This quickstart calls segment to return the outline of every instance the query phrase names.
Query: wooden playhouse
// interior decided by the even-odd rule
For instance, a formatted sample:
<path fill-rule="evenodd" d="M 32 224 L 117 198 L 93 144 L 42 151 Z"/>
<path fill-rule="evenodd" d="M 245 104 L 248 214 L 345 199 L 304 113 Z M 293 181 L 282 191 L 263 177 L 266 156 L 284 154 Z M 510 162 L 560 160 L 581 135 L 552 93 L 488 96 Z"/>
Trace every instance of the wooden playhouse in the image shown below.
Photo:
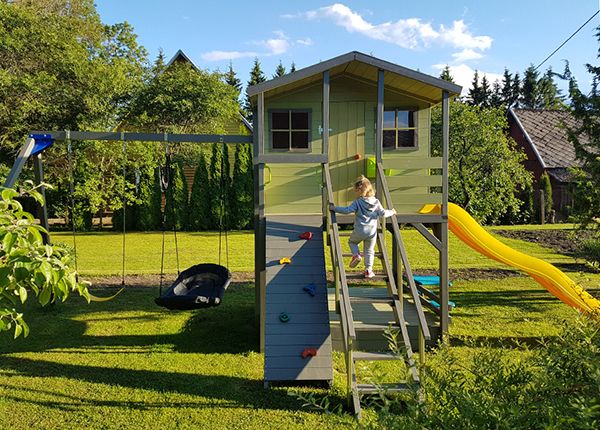
<path fill-rule="evenodd" d="M 345 351 L 349 391 L 359 412 L 359 394 L 372 392 L 375 387 L 357 383 L 353 364 L 359 360 L 398 359 L 382 348 L 380 338 L 389 321 L 398 328 L 406 353 L 404 357 L 414 382 L 418 382 L 418 375 L 412 356 L 412 351 L 423 351 L 426 340 L 434 341 L 447 331 L 449 322 L 448 307 L 438 303 L 448 303 L 448 226 L 447 222 L 448 172 L 448 116 L 450 98 L 460 94 L 461 86 L 357 52 L 351 52 L 251 87 L 247 91 L 253 103 L 256 237 L 255 241 L 256 307 L 260 322 L 260 345 L 265 354 L 265 384 L 278 381 L 332 381 L 332 345 Z M 352 222 L 352 218 L 337 216 L 327 210 L 327 204 L 348 205 L 355 198 L 350 184 L 362 173 L 375 182 L 378 197 L 387 208 L 394 207 L 399 214 L 384 226 L 391 233 L 392 253 L 387 255 L 384 230 L 379 234 L 377 256 L 382 261 L 379 287 L 365 288 L 348 287 L 349 282 L 361 275 L 345 271 L 340 226 Z M 439 256 L 439 290 L 433 292 L 415 283 L 398 224 L 411 224 L 432 244 L 421 252 L 436 252 Z M 440 103 L 443 111 L 442 155 L 431 156 L 431 107 Z M 335 288 L 326 289 L 325 251 L 330 253 L 333 267 Z M 442 204 L 441 215 L 423 215 L 418 212 L 424 204 Z M 308 231 L 314 233 L 311 240 L 300 239 L 298 235 Z M 291 258 L 291 264 L 279 264 L 283 257 Z M 389 389 L 400 390 L 407 387 L 401 383 Z"/>

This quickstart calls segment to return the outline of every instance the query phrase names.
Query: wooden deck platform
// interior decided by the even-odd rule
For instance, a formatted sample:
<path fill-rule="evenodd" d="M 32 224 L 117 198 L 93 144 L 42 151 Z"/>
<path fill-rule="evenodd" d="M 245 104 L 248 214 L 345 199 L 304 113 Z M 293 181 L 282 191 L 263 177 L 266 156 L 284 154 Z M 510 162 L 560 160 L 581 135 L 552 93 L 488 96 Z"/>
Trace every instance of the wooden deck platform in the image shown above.
<path fill-rule="evenodd" d="M 322 215 L 282 216 L 267 216 L 266 225 L 266 303 L 264 379 L 266 383 L 278 381 L 333 381 L 332 350 L 327 300 L 327 291 L 322 228 Z M 302 352 L 307 348 L 314 348 L 317 352 L 316 356 L 302 358 Z M 313 237 L 309 240 L 298 239 L 300 234 L 307 231 L 313 232 Z M 314 297 L 302 289 L 310 283 L 315 286 Z M 291 264 L 281 265 L 278 260 L 286 256 L 292 260 Z M 289 316 L 289 322 L 282 322 L 279 317 L 283 312 Z"/>
<path fill-rule="evenodd" d="M 355 349 L 371 351 L 388 349 L 387 341 L 380 331 L 374 330 L 377 326 L 387 326 L 394 322 L 391 307 L 385 303 L 368 303 L 352 302 L 354 324 L 357 334 Z M 329 318 L 331 322 L 331 332 L 334 351 L 343 351 L 342 337 L 339 320 L 339 316 L 335 311 L 335 292 L 334 288 L 328 288 L 328 296 Z M 419 351 L 418 334 L 418 321 L 416 309 L 413 303 L 405 299 L 403 304 L 405 318 L 407 323 L 413 351 Z M 349 287 L 351 298 L 371 298 L 378 297 L 385 298 L 388 294 L 385 285 L 369 287 Z M 434 346 L 441 333 L 438 318 L 430 312 L 425 312 L 427 322 L 431 332 L 432 341 L 428 341 L 427 346 Z"/>

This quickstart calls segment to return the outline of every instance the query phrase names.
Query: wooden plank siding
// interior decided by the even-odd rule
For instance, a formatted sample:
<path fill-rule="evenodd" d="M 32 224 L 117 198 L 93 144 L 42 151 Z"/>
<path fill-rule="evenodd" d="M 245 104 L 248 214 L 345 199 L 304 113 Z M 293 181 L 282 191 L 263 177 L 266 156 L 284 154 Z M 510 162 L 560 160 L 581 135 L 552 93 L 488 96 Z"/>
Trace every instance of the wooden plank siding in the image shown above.
<path fill-rule="evenodd" d="M 306 380 L 315 381 L 333 381 L 331 340 L 327 300 L 327 291 L 322 228 L 322 217 L 318 214 L 313 216 L 267 216 L 266 239 L 266 289 L 264 322 L 264 376 L 265 382 Z M 314 348 L 318 351 L 315 357 L 302 358 L 301 355 L 305 348 Z M 306 231 L 310 231 L 314 234 L 311 240 L 301 240 L 297 236 Z M 315 295 L 311 296 L 302 288 L 311 283 L 315 286 Z M 279 258 L 290 257 L 293 263 L 287 265 L 279 265 Z M 281 322 L 279 316 L 283 311 L 291 318 L 285 323 Z"/>

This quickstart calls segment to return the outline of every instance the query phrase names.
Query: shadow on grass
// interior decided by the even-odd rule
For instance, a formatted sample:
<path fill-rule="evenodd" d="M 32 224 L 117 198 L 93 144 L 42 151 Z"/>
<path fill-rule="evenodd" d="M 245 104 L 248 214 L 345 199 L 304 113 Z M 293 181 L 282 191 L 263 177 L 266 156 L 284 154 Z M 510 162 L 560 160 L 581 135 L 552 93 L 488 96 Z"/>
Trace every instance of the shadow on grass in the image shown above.
<path fill-rule="evenodd" d="M 522 311 L 537 312 L 543 311 L 549 304 L 558 300 L 546 290 L 532 289 L 527 290 L 487 291 L 451 291 L 451 300 L 455 302 L 458 307 L 467 307 L 471 310 L 493 306 L 510 307 L 517 308 Z M 462 318 L 470 315 L 461 315 Z"/>
<path fill-rule="evenodd" d="M 151 409 L 181 407 L 235 407 L 269 409 L 300 410 L 300 402 L 291 401 L 286 389 L 278 389 L 265 390 L 261 381 L 232 376 L 172 372 L 161 370 L 154 371 L 71 364 L 17 357 L 3 356 L 0 362 L 0 374 L 7 372 L 33 378 L 65 378 L 90 383 L 124 387 L 139 390 L 149 390 L 161 394 L 173 393 L 201 397 L 197 401 L 171 402 L 167 400 L 162 402 L 133 401 L 128 398 L 120 398 L 120 390 L 115 391 L 117 399 L 112 399 L 105 393 L 100 396 L 90 391 L 88 398 L 74 397 L 53 391 L 49 391 L 11 386 L 6 379 L 0 385 L 10 389 L 12 399 L 21 402 L 26 402 L 64 410 L 80 410 L 82 405 L 103 406 L 145 410 Z M 49 395 L 61 397 L 64 401 L 32 399 L 30 394 L 18 396 L 19 390 L 41 395 L 35 397 L 47 398 Z"/>
<path fill-rule="evenodd" d="M 257 350 L 259 333 L 254 318 L 254 289 L 247 284 L 233 284 L 226 293 L 223 303 L 218 307 L 193 311 L 169 311 L 155 305 L 153 301 L 157 291 L 147 288 L 135 288 L 127 289 L 112 301 L 87 305 L 82 299 L 72 298 L 68 302 L 42 308 L 30 302 L 25 310 L 25 316 L 31 328 L 31 337 L 14 341 L 8 336 L 0 336 L 0 351 L 8 353 L 17 352 L 39 352 L 51 350 L 69 353 L 137 353 L 160 352 L 160 348 L 183 353 L 243 353 Z M 140 334 L 86 335 L 89 322 L 100 323 L 105 320 L 110 333 L 118 332 L 118 327 L 131 323 L 140 326 Z M 186 319 L 180 333 L 160 333 L 167 330 L 160 323 L 182 315 Z M 126 313 L 136 313 L 129 317 Z M 87 313 L 93 313 L 88 318 Z"/>

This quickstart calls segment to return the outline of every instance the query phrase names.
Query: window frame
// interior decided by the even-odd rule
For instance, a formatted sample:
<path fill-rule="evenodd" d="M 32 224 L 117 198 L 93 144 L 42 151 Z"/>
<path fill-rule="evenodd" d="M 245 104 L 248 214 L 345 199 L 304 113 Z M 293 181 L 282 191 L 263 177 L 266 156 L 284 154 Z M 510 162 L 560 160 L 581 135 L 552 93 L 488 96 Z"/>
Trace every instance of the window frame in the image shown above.
<path fill-rule="evenodd" d="M 419 149 L 418 126 L 419 109 L 414 107 L 384 107 L 384 117 L 386 112 L 394 111 L 395 115 L 394 114 L 395 128 L 390 128 L 382 127 L 382 141 L 383 151 L 413 151 Z M 414 145 L 412 146 L 398 146 L 398 131 L 408 131 L 413 130 L 414 139 L 413 137 Z M 405 112 L 412 113 L 414 127 L 398 127 L 398 112 Z M 384 131 L 395 131 L 395 147 L 387 147 L 383 145 L 383 135 Z"/>
<path fill-rule="evenodd" d="M 269 141 L 269 150 L 272 152 L 279 152 L 286 153 L 293 152 L 308 153 L 312 152 L 312 109 L 293 109 L 277 108 L 277 109 L 268 109 L 268 119 Z M 292 134 L 294 131 L 299 132 L 308 132 L 308 148 L 292 148 Z M 308 117 L 308 129 L 292 129 L 292 119 L 291 117 L 293 113 L 307 113 Z M 289 117 L 289 129 L 273 129 L 273 113 L 288 113 Z M 273 148 L 273 132 L 282 132 L 285 131 L 289 132 L 288 139 L 288 149 L 280 148 Z"/>

